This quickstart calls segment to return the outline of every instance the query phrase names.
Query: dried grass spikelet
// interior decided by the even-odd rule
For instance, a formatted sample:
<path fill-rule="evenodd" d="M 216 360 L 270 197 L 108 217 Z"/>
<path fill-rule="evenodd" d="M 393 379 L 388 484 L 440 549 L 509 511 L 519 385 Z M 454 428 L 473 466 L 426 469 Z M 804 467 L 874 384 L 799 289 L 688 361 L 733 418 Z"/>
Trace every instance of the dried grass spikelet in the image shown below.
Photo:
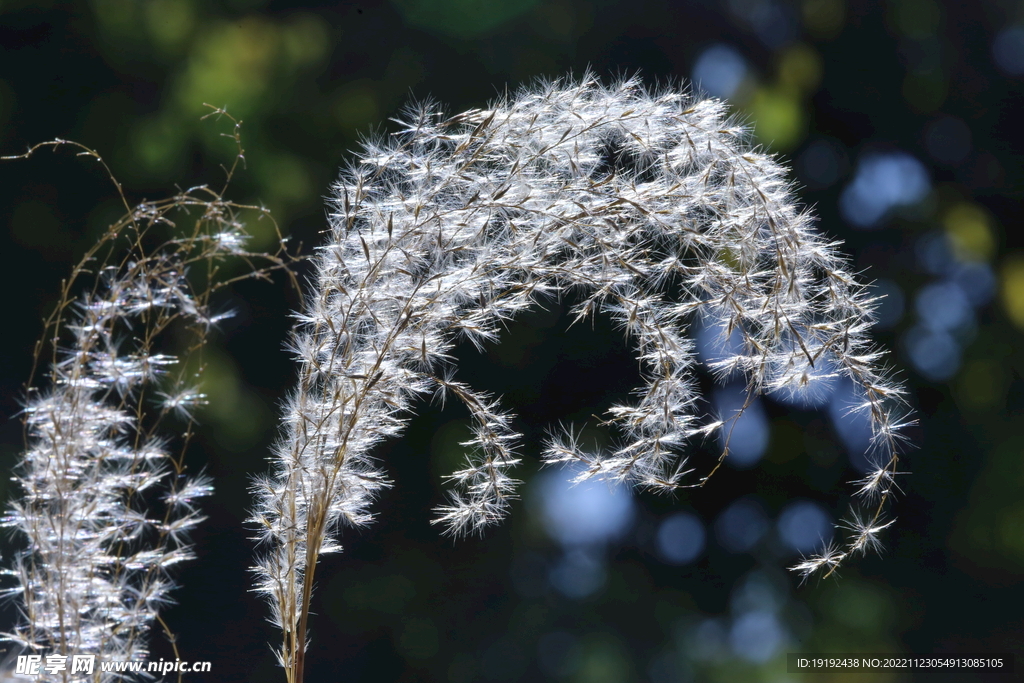
<path fill-rule="evenodd" d="M 197 186 L 167 199 L 131 207 L 98 153 L 77 143 L 57 140 L 37 145 L 18 158 L 27 158 L 40 149 L 66 147 L 101 164 L 118 190 L 126 212 L 85 255 L 64 284 L 59 301 L 36 348 L 35 366 L 44 368 L 44 381 L 28 389 L 24 412 L 26 449 L 14 478 L 21 493 L 10 504 L 2 522 L 28 543 L 4 572 L 14 580 L 7 593 L 16 599 L 22 618 L 5 637 L 30 655 L 95 655 L 98 659 L 91 675 L 66 669 L 42 678 L 65 683 L 93 683 L 133 678 L 129 673 L 101 672 L 99 661 L 140 661 L 146 658 L 148 634 L 162 607 L 171 602 L 172 568 L 192 556 L 188 533 L 203 520 L 197 502 L 213 490 L 208 477 L 186 475 L 183 455 L 194 430 L 194 410 L 206 402 L 198 386 L 202 364 L 197 355 L 220 317 L 210 307 L 212 293 L 238 279 L 259 276 L 286 264 L 281 258 L 248 250 L 241 214 L 249 210 L 269 219 L 265 211 L 223 199 L 233 167 L 222 191 Z M 237 122 L 231 136 L 242 159 Z M 170 419 L 182 440 L 167 438 Z M 255 265 L 269 257 L 269 267 Z"/>
<path fill-rule="evenodd" d="M 831 571 L 850 553 L 874 546 L 896 471 L 900 430 L 908 420 L 901 387 L 881 365 L 881 354 L 867 339 L 875 301 L 795 199 L 782 166 L 750 144 L 748 131 L 728 115 L 725 104 L 674 89 L 649 92 L 635 78 L 605 86 L 587 74 L 580 81 L 558 80 L 523 90 L 484 109 L 447 117 L 428 104 L 410 111 L 389 139 L 369 142 L 335 186 L 328 241 L 317 252 L 315 281 L 291 343 L 300 367 L 298 386 L 288 404 L 271 474 L 256 484 L 254 519 L 264 546 L 257 568 L 258 590 L 268 598 L 284 638 L 279 657 L 293 683 L 301 681 L 313 571 L 320 555 L 334 551 L 340 524 L 366 524 L 373 496 L 388 482 L 370 454 L 377 443 L 400 433 L 413 400 L 437 391 L 465 404 L 476 423 L 466 467 L 452 475 L 453 494 L 436 519 L 452 533 L 473 532 L 503 517 L 513 496 L 516 434 L 497 400 L 455 379 L 450 352 L 460 338 L 479 345 L 496 339 L 501 325 L 543 298 L 571 290 L 581 293 L 576 318 L 604 312 L 625 330 L 635 345 L 644 375 L 637 402 L 612 408 L 608 421 L 619 429 L 620 444 L 608 453 L 584 453 L 571 438 L 555 439 L 546 447 L 545 462 L 582 462 L 581 478 L 602 477 L 661 491 L 703 485 L 728 452 L 699 479 L 689 481 L 685 442 L 722 428 L 696 414 L 695 354 L 686 327 L 696 316 L 741 339 L 740 350 L 712 368 L 722 374 L 743 373 L 751 396 L 771 391 L 807 392 L 832 375 L 849 377 L 860 390 L 860 409 L 870 416 L 877 453 L 877 471 L 863 483 L 860 498 L 868 503 L 848 545 L 803 562 L 797 569 Z"/>

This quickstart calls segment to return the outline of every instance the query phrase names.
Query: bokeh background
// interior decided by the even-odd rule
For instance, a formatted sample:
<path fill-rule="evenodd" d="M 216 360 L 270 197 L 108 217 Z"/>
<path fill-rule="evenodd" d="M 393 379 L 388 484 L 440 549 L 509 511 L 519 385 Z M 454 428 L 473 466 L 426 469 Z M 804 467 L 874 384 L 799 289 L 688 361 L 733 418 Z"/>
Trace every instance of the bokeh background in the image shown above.
<path fill-rule="evenodd" d="M 567 489 L 568 473 L 537 468 L 538 445 L 551 425 L 574 422 L 591 440 L 606 441 L 593 416 L 625 397 L 638 378 L 629 346 L 605 319 L 571 328 L 558 305 L 526 316 L 483 353 L 460 348 L 460 378 L 503 395 L 525 435 L 522 497 L 509 520 L 480 538 L 451 542 L 429 524 L 431 507 L 443 501 L 442 475 L 456 467 L 467 418 L 454 407 L 422 404 L 403 438 L 380 449 L 395 486 L 383 495 L 373 527 L 344 534 L 345 551 L 320 565 L 308 681 L 568 681 L 583 683 L 719 681 L 966 680 L 963 674 L 788 675 L 786 652 L 1016 653 L 1023 668 L 1024 607 L 1024 253 L 1020 233 L 1024 146 L 1024 4 L 1009 0 L 676 0 L 411 0 L 305 3 L 264 0 L 2 0 L 0 11 L 0 154 L 20 153 L 31 143 L 59 137 L 77 140 L 101 152 L 133 201 L 168 196 L 177 187 L 221 183 L 234 154 L 224 121 L 200 121 L 209 102 L 241 118 L 247 164 L 232 183 L 230 198 L 265 206 L 306 253 L 320 240 L 328 185 L 364 135 L 388 133 L 406 102 L 432 98 L 459 112 L 535 80 L 592 70 L 605 80 L 638 73 L 651 84 L 694 80 L 751 122 L 757 140 L 792 164 L 802 200 L 816 209 L 825 233 L 845 241 L 854 265 L 886 295 L 876 332 L 907 383 L 920 419 L 884 555 L 849 563 L 838 578 L 801 584 L 786 568 L 827 536 L 864 465 L 864 425 L 843 417 L 850 390 L 840 382 L 809 405 L 764 398 L 741 420 L 742 449 L 705 489 L 668 499 L 595 485 Z M 278 405 L 294 374 L 283 345 L 298 296 L 284 281 L 236 288 L 221 304 L 236 309 L 207 354 L 209 406 L 189 459 L 213 475 L 218 492 L 204 505 L 209 519 L 196 535 L 198 559 L 179 572 L 178 604 L 165 612 L 184 659 L 213 661 L 210 681 L 280 682 L 262 605 L 247 591 L 251 546 L 244 529 L 250 476 L 263 472 Z M 0 337 L 0 465 L 9 470 L 21 450 L 19 403 L 42 318 L 56 301 L 61 279 L 118 211 L 116 193 L 95 166 L 65 152 L 0 164 L 2 333 Z M 708 410 L 734 410 L 736 386 L 709 391 Z M 272 246 L 266 221 L 251 224 L 257 245 Z M 171 656 L 167 642 L 156 636 L 153 656 Z M 1012 680 L 1010 675 L 977 674 L 971 680 Z M 716 352 L 697 329 L 702 355 Z"/>

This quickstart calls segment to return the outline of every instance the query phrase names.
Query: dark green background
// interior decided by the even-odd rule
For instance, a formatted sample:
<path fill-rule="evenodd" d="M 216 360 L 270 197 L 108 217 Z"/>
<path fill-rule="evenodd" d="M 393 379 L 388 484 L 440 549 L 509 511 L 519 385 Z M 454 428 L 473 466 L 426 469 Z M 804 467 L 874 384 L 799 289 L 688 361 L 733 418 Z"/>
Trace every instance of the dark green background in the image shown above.
<path fill-rule="evenodd" d="M 314 605 L 309 681 L 467 681 L 546 680 L 537 656 L 540 636 L 557 630 L 573 635 L 576 645 L 557 679 L 590 683 L 686 681 L 968 680 L 960 675 L 865 675 L 849 678 L 785 674 L 785 651 L 1017 652 L 1024 641 L 1024 390 L 1024 257 L 1020 239 L 1023 79 L 1002 73 L 991 56 L 995 35 L 1024 17 L 1009 0 L 766 1 L 396 0 L 391 3 L 293 3 L 258 0 L 96 0 L 85 2 L 2 0 L 0 15 L 0 154 L 55 137 L 74 139 L 103 153 L 132 200 L 163 197 L 180 186 L 220 182 L 233 153 L 216 122 L 199 122 L 206 101 L 242 118 L 247 167 L 236 179 L 231 197 L 266 205 L 307 252 L 325 225 L 323 195 L 362 134 L 392 130 L 389 120 L 412 98 L 434 97 L 453 111 L 479 106 L 504 89 L 590 68 L 605 79 L 639 71 L 649 83 L 688 78 L 700 51 L 718 41 L 742 52 L 753 72 L 736 104 L 755 123 L 757 138 L 792 160 L 812 141 L 827 136 L 849 160 L 836 182 L 823 188 L 798 176 L 827 233 L 844 240 L 857 268 L 902 286 L 909 311 L 895 328 L 878 334 L 906 378 L 920 419 L 884 555 L 847 564 L 840 578 L 801 585 L 783 569 L 795 560 L 770 539 L 751 554 L 729 555 L 712 540 L 698 563 L 681 568 L 661 563 L 649 539 L 657 520 L 677 509 L 694 510 L 707 524 L 737 496 L 755 493 L 773 515 L 794 496 L 814 499 L 838 516 L 854 476 L 825 415 L 767 404 L 773 427 L 768 455 L 753 471 L 721 471 L 706 489 L 673 501 L 640 494 L 636 531 L 608 552 L 608 583 L 597 595 L 572 601 L 545 586 L 545 569 L 560 556 L 526 501 L 486 537 L 451 543 L 429 525 L 430 508 L 442 501 L 440 476 L 450 469 L 464 414 L 424 404 L 403 439 L 379 451 L 396 485 L 383 495 L 373 527 L 344 535 L 345 553 L 322 562 Z M 218 493 L 204 505 L 210 519 L 196 535 L 198 558 L 179 573 L 178 605 L 165 611 L 184 658 L 214 662 L 209 681 L 281 681 L 267 644 L 276 637 L 247 586 L 251 547 L 243 529 L 249 476 L 263 470 L 278 405 L 294 373 L 282 346 L 298 295 L 280 283 L 240 288 L 225 303 L 240 311 L 215 340 L 206 387 L 212 402 L 189 460 L 214 476 Z M 55 302 L 60 280 L 116 212 L 115 194 L 98 170 L 64 152 L 0 165 L 1 295 L 0 456 L 6 469 L 21 448 L 17 410 L 42 317 Z M 563 333 L 567 320 L 557 310 L 525 317 L 484 354 L 461 349 L 462 378 L 504 395 L 527 438 L 521 477 L 530 480 L 545 427 L 561 420 L 584 420 L 627 393 L 638 379 L 628 346 L 603 320 Z M 910 368 L 901 338 L 913 324 L 913 294 L 933 279 L 915 258 L 915 246 L 925 234 L 965 235 L 950 214 L 959 205 L 981 216 L 966 244 L 998 274 L 999 294 L 982 310 L 959 372 L 947 382 L 930 382 Z M 865 150 L 899 148 L 928 164 L 934 190 L 925 202 L 873 231 L 854 231 L 838 215 L 838 197 Z M 763 666 L 696 650 L 694 630 L 708 619 L 730 620 L 730 595 L 753 571 L 775 583 L 780 616 L 792 640 Z M 972 151 L 959 163 L 937 163 L 925 149 L 926 126 L 947 113 L 964 121 L 972 131 Z M 792 34 L 757 34 L 765 7 L 775 8 Z M 169 657 L 168 645 L 154 638 L 154 655 Z"/>

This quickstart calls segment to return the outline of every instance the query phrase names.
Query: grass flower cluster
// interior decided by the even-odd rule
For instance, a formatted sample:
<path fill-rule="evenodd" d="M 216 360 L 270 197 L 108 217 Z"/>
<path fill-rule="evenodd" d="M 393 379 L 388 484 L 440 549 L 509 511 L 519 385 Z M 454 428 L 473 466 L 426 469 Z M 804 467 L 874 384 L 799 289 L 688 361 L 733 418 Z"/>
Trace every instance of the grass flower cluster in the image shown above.
<path fill-rule="evenodd" d="M 388 139 L 368 142 L 334 187 L 327 238 L 312 258 L 315 271 L 289 347 L 298 362 L 298 383 L 286 404 L 269 474 L 255 482 L 251 523 L 259 539 L 256 582 L 282 635 L 278 655 L 290 683 L 302 683 L 315 571 L 321 556 L 338 551 L 340 529 L 372 520 L 371 502 L 389 480 L 374 456 L 375 445 L 400 434 L 417 401 L 436 394 L 463 403 L 475 425 L 464 468 L 451 474 L 450 501 L 437 509 L 436 521 L 452 534 L 474 533 L 503 518 L 516 494 L 517 434 L 499 400 L 459 380 L 452 350 L 464 339 L 478 346 L 496 341 L 504 324 L 542 301 L 574 294 L 576 318 L 608 315 L 632 341 L 643 372 L 634 403 L 614 406 L 606 417 L 619 439 L 607 452 L 587 452 L 568 431 L 545 445 L 544 462 L 581 464 L 578 479 L 601 478 L 666 492 L 704 485 L 729 456 L 729 420 L 703 415 L 691 326 L 718 330 L 734 351 L 709 368 L 719 379 L 743 378 L 749 404 L 759 394 L 812 395 L 837 376 L 851 379 L 873 432 L 875 470 L 861 481 L 845 523 L 848 539 L 795 566 L 802 575 L 831 574 L 848 556 L 878 548 L 894 486 L 902 428 L 909 422 L 903 391 L 868 338 L 876 299 L 796 200 L 783 166 L 755 147 L 721 102 L 671 88 L 649 92 L 635 78 L 604 86 L 590 75 L 533 86 L 482 109 L 447 117 L 430 103 L 409 111 Z M 27 412 L 30 447 L 21 479 L 25 495 L 8 517 L 31 541 L 18 564 L 28 619 L 18 638 L 42 647 L 131 647 L 166 595 L 165 567 L 187 556 L 184 531 L 200 519 L 191 501 L 210 490 L 203 479 L 180 485 L 174 460 L 148 429 L 142 404 L 165 384 L 172 359 L 154 352 L 151 339 L 177 317 L 204 331 L 211 315 L 182 280 L 183 265 L 195 258 L 208 264 L 241 249 L 232 232 L 174 241 L 175 249 L 124 260 L 77 309 L 72 350 L 54 355 L 50 393 L 31 400 Z M 167 516 L 153 520 L 131 504 L 148 489 L 166 485 Z M 723 431 L 725 449 L 705 463 L 687 455 L 688 445 Z M 180 386 L 163 390 L 161 411 L 184 409 L 199 397 Z M 116 332 L 138 323 L 130 346 Z"/>
<path fill-rule="evenodd" d="M 372 456 L 374 445 L 399 433 L 414 400 L 435 392 L 465 404 L 476 425 L 465 468 L 452 474 L 451 502 L 437 510 L 437 521 L 454 534 L 473 532 L 502 518 L 515 494 L 516 435 L 498 401 L 457 380 L 451 352 L 460 338 L 480 345 L 497 339 L 503 323 L 546 298 L 573 291 L 583 294 L 574 315 L 608 314 L 634 342 L 645 380 L 634 404 L 613 407 L 607 421 L 618 428 L 621 442 L 608 453 L 584 453 L 571 437 L 552 440 L 545 451 L 545 463 L 582 462 L 581 478 L 602 477 L 662 491 L 703 485 L 728 455 L 728 448 L 698 476 L 685 455 L 685 443 L 722 429 L 725 423 L 701 418 L 694 374 L 697 362 L 687 329 L 695 320 L 741 339 L 740 351 L 711 368 L 721 377 L 741 374 L 751 396 L 772 392 L 803 394 L 839 375 L 853 379 L 874 432 L 878 466 L 858 491 L 869 509 L 852 511 L 850 542 L 800 563 L 800 572 L 832 571 L 846 556 L 876 546 L 896 470 L 900 429 L 907 421 L 901 388 L 880 365 L 881 354 L 867 341 L 875 300 L 850 271 L 836 244 L 815 231 L 811 215 L 799 209 L 781 165 L 748 144 L 746 130 L 730 118 L 723 103 L 672 90 L 650 93 L 633 79 L 606 87 L 587 76 L 579 82 L 558 81 L 523 91 L 488 108 L 446 117 L 429 104 L 411 111 L 388 141 L 369 142 L 335 187 L 329 239 L 316 253 L 316 280 L 291 346 L 300 365 L 299 384 L 288 405 L 271 475 L 256 485 L 255 521 L 265 548 L 256 572 L 284 636 L 279 658 L 294 682 L 301 681 L 312 578 L 320 555 L 336 551 L 339 525 L 367 523 L 373 496 L 388 481 Z"/>
<path fill-rule="evenodd" d="M 225 262 L 266 257 L 245 251 L 246 233 L 238 213 L 247 208 L 223 200 L 221 193 L 199 186 L 166 199 L 129 208 L 73 270 L 37 348 L 36 362 L 48 362 L 43 386 L 30 388 L 23 409 L 27 449 L 15 474 L 21 497 L 11 503 L 2 522 L 27 541 L 8 569 L 23 618 L 6 637 L 23 654 L 94 655 L 105 661 L 138 661 L 146 658 L 148 633 L 170 598 L 172 567 L 192 557 L 189 531 L 203 521 L 196 502 L 213 491 L 209 477 L 186 475 L 183 457 L 194 428 L 193 413 L 206 402 L 199 386 L 202 364 L 199 354 L 212 327 L 222 318 L 210 309 L 210 294 L 237 278 L 238 268 Z M 99 672 L 98 664 L 91 676 L 66 667 L 43 678 L 63 682 L 108 681 L 123 675 Z M 42 148 L 69 146 L 106 167 L 99 155 L 81 145 L 58 140 L 31 148 L 25 158 Z M 168 437 L 170 423 L 183 438 L 176 442 Z M 265 270 L 244 270 L 244 276 L 265 274 Z M 189 222 L 190 230 L 172 221 Z"/>

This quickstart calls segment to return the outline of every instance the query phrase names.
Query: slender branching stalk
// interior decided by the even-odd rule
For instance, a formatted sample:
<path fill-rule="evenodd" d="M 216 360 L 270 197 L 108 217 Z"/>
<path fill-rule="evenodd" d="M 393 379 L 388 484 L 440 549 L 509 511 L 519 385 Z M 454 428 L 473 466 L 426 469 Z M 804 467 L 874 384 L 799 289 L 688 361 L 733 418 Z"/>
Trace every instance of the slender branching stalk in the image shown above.
<path fill-rule="evenodd" d="M 811 393 L 838 375 L 852 380 L 874 433 L 875 470 L 862 481 L 848 521 L 849 540 L 795 566 L 801 574 L 832 573 L 848 556 L 876 547 L 894 488 L 901 429 L 909 420 L 902 387 L 882 365 L 882 354 L 867 340 L 876 301 L 798 203 L 779 163 L 750 144 L 748 131 L 729 116 L 723 103 L 672 89 L 649 93 L 634 78 L 605 87 L 589 76 L 538 85 L 482 109 L 446 117 L 429 104 L 410 111 L 388 141 L 368 142 L 335 186 L 328 239 L 315 256 L 316 276 L 290 346 L 299 363 L 299 383 L 286 407 L 271 473 L 254 485 L 257 500 L 252 518 L 263 545 L 255 572 L 283 638 L 278 655 L 290 683 L 303 681 L 313 578 L 320 556 L 336 551 L 340 525 L 364 525 L 371 519 L 369 504 L 388 480 L 372 457 L 374 445 L 399 433 L 414 401 L 437 391 L 465 404 L 476 424 L 466 467 L 452 475 L 453 493 L 436 520 L 454 534 L 474 532 L 503 517 L 515 495 L 516 435 L 497 400 L 457 380 L 450 351 L 461 338 L 479 345 L 496 340 L 502 324 L 546 297 L 578 292 L 577 318 L 608 314 L 634 342 L 644 381 L 635 404 L 612 407 L 608 419 L 621 438 L 610 452 L 585 453 L 571 436 L 551 440 L 543 457 L 546 463 L 582 463 L 580 478 L 600 477 L 661 491 L 704 485 L 728 455 L 728 446 L 708 465 L 688 464 L 685 444 L 727 427 L 700 414 L 694 372 L 698 363 L 687 330 L 696 320 L 738 340 L 737 351 L 710 368 L 720 377 L 743 376 L 750 397 L 770 392 Z"/>
<path fill-rule="evenodd" d="M 185 474 L 184 451 L 193 433 L 194 411 L 206 401 L 199 386 L 202 361 L 198 354 L 220 316 L 211 309 L 211 294 L 241 277 L 261 276 L 285 262 L 272 256 L 269 267 L 256 264 L 268 256 L 246 250 L 247 235 L 239 214 L 244 211 L 264 211 L 223 200 L 223 191 L 197 186 L 160 202 L 146 202 L 132 208 L 98 153 L 77 143 L 57 140 L 32 147 L 21 159 L 45 148 L 70 147 L 101 165 L 116 187 L 127 211 L 86 254 L 63 285 L 60 301 L 47 320 L 35 361 L 47 368 L 40 387 L 29 386 L 24 409 L 26 448 L 16 478 L 21 495 L 11 503 L 3 522 L 27 542 L 8 570 L 23 619 L 7 636 L 29 654 L 68 656 L 64 670 L 42 672 L 44 679 L 64 682 L 109 681 L 130 675 L 102 671 L 96 661 L 92 673 L 74 670 L 70 655 L 93 655 L 103 661 L 141 660 L 147 656 L 147 633 L 170 598 L 172 567 L 191 557 L 188 533 L 203 519 L 196 502 L 211 492 L 210 478 Z M 229 136 L 237 146 L 237 164 L 243 157 L 236 121 Z M 178 444 L 167 436 L 170 419 L 182 437 Z"/>

